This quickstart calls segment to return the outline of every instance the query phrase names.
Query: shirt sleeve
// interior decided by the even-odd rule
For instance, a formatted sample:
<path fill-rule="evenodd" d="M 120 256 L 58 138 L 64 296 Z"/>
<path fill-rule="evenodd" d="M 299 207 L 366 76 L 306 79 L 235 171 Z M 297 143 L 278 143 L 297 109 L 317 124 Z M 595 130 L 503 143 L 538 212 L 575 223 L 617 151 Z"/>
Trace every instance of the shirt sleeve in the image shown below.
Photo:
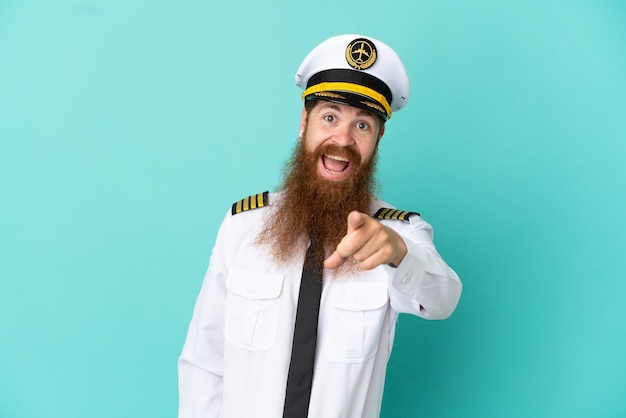
<path fill-rule="evenodd" d="M 431 226 L 417 215 L 412 215 L 408 224 L 400 221 L 382 221 L 401 235 L 407 245 L 407 253 L 403 260 L 397 268 L 384 266 L 390 277 L 390 297 L 392 309 L 400 313 L 410 313 L 426 319 L 444 319 L 450 316 L 457 306 L 462 289 L 462 285 L 458 276 L 445 262 L 438 253 L 433 243 L 433 231 Z"/>
<path fill-rule="evenodd" d="M 226 278 L 225 261 L 223 251 L 228 234 L 225 230 L 230 214 L 220 228 L 211 256 L 209 266 L 196 302 L 183 349 L 178 361 L 179 393 L 179 418 L 213 418 L 219 416 L 222 404 L 223 360 L 224 335 L 223 331 L 226 288 Z"/>

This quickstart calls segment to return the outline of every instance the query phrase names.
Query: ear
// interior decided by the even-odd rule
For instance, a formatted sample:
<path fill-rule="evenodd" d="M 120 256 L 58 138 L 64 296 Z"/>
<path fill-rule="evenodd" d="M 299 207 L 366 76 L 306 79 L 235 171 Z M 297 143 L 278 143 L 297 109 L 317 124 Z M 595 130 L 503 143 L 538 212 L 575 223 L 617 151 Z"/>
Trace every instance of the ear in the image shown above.
<path fill-rule="evenodd" d="M 307 112 L 305 107 L 303 107 L 301 115 L 300 128 L 299 133 L 299 137 L 302 138 L 306 130 Z"/>

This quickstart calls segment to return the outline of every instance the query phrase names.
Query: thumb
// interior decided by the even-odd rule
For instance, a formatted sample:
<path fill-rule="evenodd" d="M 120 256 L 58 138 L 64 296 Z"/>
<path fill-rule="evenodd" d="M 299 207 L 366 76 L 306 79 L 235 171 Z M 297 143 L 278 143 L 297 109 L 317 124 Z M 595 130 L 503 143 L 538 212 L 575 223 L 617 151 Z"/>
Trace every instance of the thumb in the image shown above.
<path fill-rule="evenodd" d="M 338 251 L 334 251 L 324 262 L 324 267 L 328 269 L 332 269 L 337 268 L 344 264 L 347 259 L 343 257 L 340 256 L 337 252 Z"/>

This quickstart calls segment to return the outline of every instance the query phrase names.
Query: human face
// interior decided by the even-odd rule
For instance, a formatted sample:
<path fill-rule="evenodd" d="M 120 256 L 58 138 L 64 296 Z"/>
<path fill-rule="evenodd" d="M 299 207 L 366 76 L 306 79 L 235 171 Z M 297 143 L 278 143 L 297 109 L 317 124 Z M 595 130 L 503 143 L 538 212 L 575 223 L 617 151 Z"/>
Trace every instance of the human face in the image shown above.
<path fill-rule="evenodd" d="M 360 156 L 360 164 L 368 162 L 375 154 L 378 143 L 384 132 L 384 126 L 377 116 L 370 112 L 355 107 L 328 101 L 319 101 L 308 111 L 303 109 L 301 119 L 301 132 L 305 133 L 304 138 L 306 151 L 312 153 L 321 147 L 332 146 L 332 151 L 321 153 L 317 164 L 319 176 L 332 181 L 340 181 L 349 177 L 352 171 L 356 169 L 358 163 L 345 149 L 350 148 Z"/>

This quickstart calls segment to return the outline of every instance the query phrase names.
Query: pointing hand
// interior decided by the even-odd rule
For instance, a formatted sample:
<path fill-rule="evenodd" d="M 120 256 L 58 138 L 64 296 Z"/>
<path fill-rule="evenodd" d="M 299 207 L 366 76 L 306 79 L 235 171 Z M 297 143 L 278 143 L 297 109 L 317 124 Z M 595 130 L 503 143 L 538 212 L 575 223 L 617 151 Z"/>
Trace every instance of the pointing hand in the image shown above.
<path fill-rule="evenodd" d="M 368 215 L 353 210 L 347 217 L 347 233 L 340 242 L 333 253 L 324 262 L 325 267 L 331 269 L 341 267 L 349 257 L 353 257 L 357 262 L 358 268 L 362 270 L 370 270 L 382 264 L 388 264 L 399 265 L 407 252 L 406 244 L 399 234 L 390 228 L 383 225 Z"/>

